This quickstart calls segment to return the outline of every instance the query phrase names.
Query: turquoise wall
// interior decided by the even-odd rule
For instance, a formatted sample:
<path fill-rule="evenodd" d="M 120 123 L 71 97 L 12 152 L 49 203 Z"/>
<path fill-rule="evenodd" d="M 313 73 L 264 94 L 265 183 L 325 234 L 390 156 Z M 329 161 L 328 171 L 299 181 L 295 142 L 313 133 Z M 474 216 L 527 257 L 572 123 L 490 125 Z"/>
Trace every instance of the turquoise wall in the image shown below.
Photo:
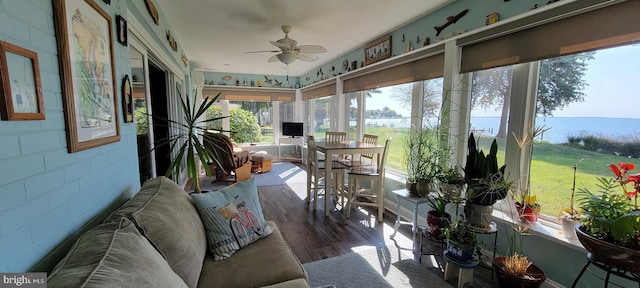
<path fill-rule="evenodd" d="M 29 270 L 47 255 L 58 254 L 51 258 L 62 257 L 65 247 L 69 247 L 77 232 L 100 221 L 112 209 L 120 205 L 140 189 L 137 156 L 135 123 L 123 123 L 120 98 L 120 81 L 126 74 L 130 74 L 129 49 L 114 40 L 115 71 L 118 90 L 117 95 L 121 138 L 118 142 L 75 153 L 68 153 L 67 148 L 61 84 L 59 70 L 52 1 L 38 0 L 0 0 L 0 40 L 34 51 L 38 56 L 46 119 L 39 121 L 0 121 L 0 272 L 20 272 Z M 111 16 L 114 35 L 116 30 L 115 15 L 127 15 L 127 6 L 137 14 L 140 5 L 126 0 L 111 1 L 110 5 L 98 0 L 94 1 Z M 184 70 L 180 72 L 188 82 L 188 69 L 180 60 L 182 50 L 171 53 L 172 57 Z M 165 26 L 155 28 L 147 24 L 146 29 L 160 36 Z M 164 47 L 163 38 L 157 36 L 149 42 Z M 40 263 L 35 269 L 42 272 L 42 267 L 50 268 L 51 263 Z M 144 18 L 139 21 L 145 23 L 151 20 Z M 146 14 L 143 1 L 132 1 L 141 3 Z"/>

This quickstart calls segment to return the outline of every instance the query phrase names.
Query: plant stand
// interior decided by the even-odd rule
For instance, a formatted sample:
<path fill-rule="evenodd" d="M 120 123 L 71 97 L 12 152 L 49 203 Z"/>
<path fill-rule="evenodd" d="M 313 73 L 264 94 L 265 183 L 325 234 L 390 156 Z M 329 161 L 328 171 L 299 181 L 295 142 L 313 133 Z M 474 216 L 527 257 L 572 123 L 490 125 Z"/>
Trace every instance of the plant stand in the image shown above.
<path fill-rule="evenodd" d="M 473 286 L 473 273 L 474 269 L 479 263 L 479 259 L 475 254 L 471 261 L 465 263 L 457 261 L 456 259 L 448 255 L 448 251 L 443 252 L 443 257 L 446 262 L 445 270 L 444 275 L 444 280 L 449 280 L 457 274 L 458 278 L 457 288 L 463 288 L 465 283 L 469 283 L 470 286 Z"/>
<path fill-rule="evenodd" d="M 591 253 L 587 253 L 587 261 L 583 268 L 574 281 L 571 287 L 574 288 L 577 284 L 584 273 L 591 264 L 601 269 L 607 273 L 604 280 L 604 287 L 608 287 L 610 275 L 612 274 L 620 277 L 626 279 L 637 282 L 640 288 L 640 273 L 634 273 L 626 271 L 614 266 L 608 265 L 604 263 L 596 261 L 593 257 Z"/>

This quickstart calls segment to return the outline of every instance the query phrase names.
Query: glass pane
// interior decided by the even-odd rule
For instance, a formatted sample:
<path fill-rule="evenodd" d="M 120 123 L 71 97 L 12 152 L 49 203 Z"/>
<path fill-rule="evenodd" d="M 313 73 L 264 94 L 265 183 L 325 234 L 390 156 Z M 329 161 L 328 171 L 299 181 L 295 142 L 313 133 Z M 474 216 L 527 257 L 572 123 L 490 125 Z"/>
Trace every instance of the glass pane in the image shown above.
<path fill-rule="evenodd" d="M 488 153 L 492 142 L 494 138 L 498 141 L 498 163 L 500 167 L 504 164 L 505 148 L 509 110 L 509 106 L 511 94 L 511 85 L 512 67 L 508 66 L 473 72 L 472 77 L 471 111 L 470 118 L 470 133 L 474 134 L 478 148 L 483 150 Z"/>
<path fill-rule="evenodd" d="M 357 115 L 358 103 L 357 98 L 360 94 L 360 92 L 356 92 L 352 93 L 345 94 L 348 102 L 348 132 L 349 140 L 354 140 L 352 141 L 358 140 L 358 127 L 357 119 L 358 119 Z"/>
<path fill-rule="evenodd" d="M 620 162 L 633 163 L 640 168 L 640 121 L 635 106 L 640 76 L 640 46 L 625 46 L 544 60 L 540 62 L 536 126 L 546 126 L 549 130 L 535 140 L 533 147 L 533 157 L 531 165 L 531 193 L 536 195 L 544 214 L 557 217 L 565 207 L 569 207 L 571 191 L 573 187 L 573 166 L 577 167 L 575 190 L 584 187 L 595 189 L 595 176 L 614 176 L 605 165 Z M 638 170 L 629 172 L 635 174 Z"/>
<path fill-rule="evenodd" d="M 150 149 L 148 120 L 147 105 L 145 94 L 146 89 L 145 87 L 144 56 L 141 52 L 130 46 L 130 53 L 131 75 L 132 89 L 134 109 L 134 120 L 136 127 L 138 157 L 140 178 L 141 184 L 152 178 L 152 168 L 151 161 L 152 153 L 149 153 Z"/>
<path fill-rule="evenodd" d="M 272 112 L 272 107 L 273 103 L 269 101 L 230 101 L 229 106 L 230 122 L 231 138 L 238 143 L 253 143 L 260 142 L 273 143 Z"/>
<path fill-rule="evenodd" d="M 322 98 L 310 100 L 311 105 L 309 105 L 310 109 L 308 117 L 309 117 L 309 121 L 312 121 L 309 133 L 314 135 L 315 139 L 324 139 L 325 132 L 330 129 L 330 118 L 333 114 L 331 107 L 332 100 L 332 96 Z"/>
<path fill-rule="evenodd" d="M 392 138 L 387 158 L 387 167 L 402 171 L 406 171 L 406 167 L 403 153 L 404 147 L 403 138 L 406 138 L 409 133 L 411 110 L 412 84 L 401 84 L 399 85 L 364 91 L 365 95 L 364 99 L 365 105 L 365 133 L 379 135 L 378 144 L 384 144 L 387 138 Z"/>

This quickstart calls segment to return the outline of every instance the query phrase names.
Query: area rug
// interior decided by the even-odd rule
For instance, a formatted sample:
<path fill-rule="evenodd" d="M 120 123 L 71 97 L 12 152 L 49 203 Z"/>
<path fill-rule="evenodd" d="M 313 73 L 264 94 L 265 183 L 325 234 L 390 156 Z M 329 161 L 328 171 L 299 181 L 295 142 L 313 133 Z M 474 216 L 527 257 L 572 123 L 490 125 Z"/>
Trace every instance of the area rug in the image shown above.
<path fill-rule="evenodd" d="M 306 173 L 304 169 L 292 163 L 288 162 L 278 162 L 272 164 L 272 170 L 269 172 L 257 174 L 258 173 L 252 173 L 252 177 L 254 177 L 256 181 L 256 186 L 268 186 L 283 185 L 302 184 L 306 183 L 307 179 Z"/>
<path fill-rule="evenodd" d="M 398 247 L 386 247 L 368 248 L 358 252 L 349 253 L 334 257 L 307 263 L 303 265 L 308 274 L 311 287 L 319 287 L 327 285 L 333 285 L 337 288 L 352 287 L 362 288 L 393 287 L 453 287 L 439 276 L 429 271 L 427 267 L 420 265 L 410 256 L 398 251 Z"/>

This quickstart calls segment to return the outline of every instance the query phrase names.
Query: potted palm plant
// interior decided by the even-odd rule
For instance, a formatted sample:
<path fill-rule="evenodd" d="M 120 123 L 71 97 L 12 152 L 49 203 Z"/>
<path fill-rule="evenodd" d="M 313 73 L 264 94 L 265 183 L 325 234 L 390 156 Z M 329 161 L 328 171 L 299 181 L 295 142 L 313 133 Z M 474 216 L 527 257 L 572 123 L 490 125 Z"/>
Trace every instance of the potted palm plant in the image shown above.
<path fill-rule="evenodd" d="M 186 169 L 186 175 L 192 182 L 192 188 L 196 194 L 202 192 L 200 183 L 199 174 L 201 163 L 207 176 L 213 175 L 207 164 L 212 162 L 222 166 L 219 158 L 215 157 L 212 152 L 206 149 L 202 139 L 203 134 L 206 129 L 206 123 L 220 120 L 228 117 L 225 116 L 208 119 L 203 119 L 208 108 L 216 102 L 220 95 L 219 92 L 214 98 L 206 98 L 197 106 L 197 94 L 195 91 L 193 98 L 179 96 L 183 120 L 179 121 L 151 115 L 151 117 L 165 121 L 175 133 L 160 143 L 154 143 L 158 146 L 169 145 L 172 156 L 166 175 L 168 177 L 178 177 L 182 170 L 183 164 Z M 214 129 L 220 132 L 228 132 L 221 129 Z"/>
<path fill-rule="evenodd" d="M 598 177 L 598 191 L 592 191 L 587 188 L 583 188 L 578 191 L 578 201 L 583 212 L 580 218 L 580 225 L 575 227 L 578 239 L 596 261 L 634 273 L 640 273 L 640 266 L 636 264 L 640 262 L 640 212 L 637 201 L 637 197 L 640 190 L 640 173 L 630 175 L 626 173 L 635 169 L 635 165 L 631 163 L 619 163 L 618 165 L 610 164 L 609 168 L 617 177 Z M 627 190 L 627 184 L 632 184 L 633 190 Z"/>

